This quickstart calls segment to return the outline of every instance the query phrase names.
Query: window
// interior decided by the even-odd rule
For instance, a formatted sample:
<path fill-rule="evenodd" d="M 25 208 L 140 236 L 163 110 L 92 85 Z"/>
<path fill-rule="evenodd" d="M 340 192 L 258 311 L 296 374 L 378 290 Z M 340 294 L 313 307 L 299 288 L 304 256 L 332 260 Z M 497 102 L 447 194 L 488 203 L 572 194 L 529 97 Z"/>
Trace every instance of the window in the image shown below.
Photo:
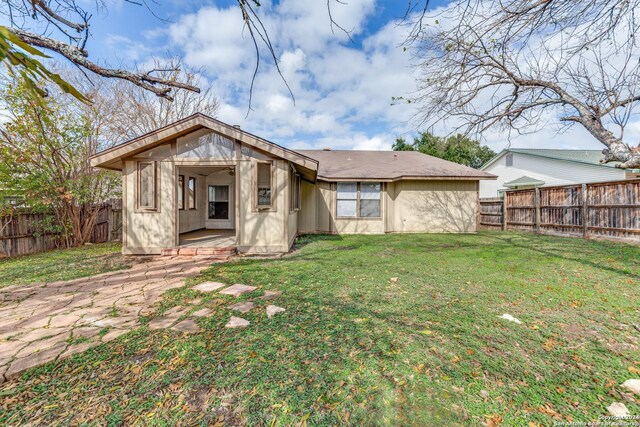
<path fill-rule="evenodd" d="M 513 154 L 511 153 L 509 153 L 505 156 L 506 166 L 509 167 L 513 166 Z"/>
<path fill-rule="evenodd" d="M 154 162 L 138 162 L 138 208 L 143 209 L 156 209 L 156 166 Z"/>
<path fill-rule="evenodd" d="M 223 185 L 210 185 L 208 188 L 208 219 L 220 219 L 224 220 L 229 219 L 229 186 Z"/>
<path fill-rule="evenodd" d="M 344 182 L 337 184 L 337 217 L 356 217 L 358 193 L 357 189 L 358 183 L 350 183 Z"/>
<path fill-rule="evenodd" d="M 377 218 L 381 217 L 381 183 L 361 183 L 341 182 L 337 184 L 337 217 L 350 217 Z"/>
<path fill-rule="evenodd" d="M 360 183 L 360 194 L 359 217 L 373 217 L 377 218 L 380 217 L 380 205 L 381 193 L 380 191 L 381 183 Z"/>
<path fill-rule="evenodd" d="M 270 208 L 272 205 L 272 172 L 271 170 L 272 166 L 270 162 L 261 162 L 257 164 L 257 208 Z"/>
<path fill-rule="evenodd" d="M 297 174 L 295 170 L 291 167 L 289 180 L 290 184 L 289 186 L 290 192 L 290 211 L 296 211 L 300 209 L 301 187 L 301 178 L 299 174 Z"/>
<path fill-rule="evenodd" d="M 184 192 L 185 188 L 184 177 L 183 175 L 179 175 L 178 178 L 178 206 L 179 210 L 184 210 L 185 208 Z"/>
<path fill-rule="evenodd" d="M 188 177 L 188 208 L 191 210 L 195 210 L 197 205 L 196 204 L 196 178 L 192 177 Z"/>

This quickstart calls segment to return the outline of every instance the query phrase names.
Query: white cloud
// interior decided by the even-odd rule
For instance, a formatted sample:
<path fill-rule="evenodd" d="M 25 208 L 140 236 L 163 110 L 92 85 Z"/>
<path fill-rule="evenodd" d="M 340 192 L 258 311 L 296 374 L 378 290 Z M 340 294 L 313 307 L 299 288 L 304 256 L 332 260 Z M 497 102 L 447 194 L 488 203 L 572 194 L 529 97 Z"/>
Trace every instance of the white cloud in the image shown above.
<path fill-rule="evenodd" d="M 389 149 L 395 139 L 393 132 L 406 132 L 405 122 L 411 114 L 408 106 L 391 106 L 391 96 L 407 95 L 415 86 L 408 55 L 398 46 L 404 38 L 403 29 L 391 23 L 362 40 L 362 46 L 352 43 L 342 30 L 331 27 L 325 2 L 310 2 L 303 0 L 284 0 L 277 5 L 265 4 L 261 9 L 261 17 L 279 56 L 280 69 L 295 97 L 295 105 L 267 52 L 261 49 L 262 61 L 252 95 L 252 110 L 245 120 L 249 96 L 248 90 L 255 61 L 254 48 L 246 30 L 242 33 L 241 17 L 238 7 L 225 8 L 205 7 L 195 13 L 183 16 L 168 30 L 173 47 L 183 51 L 186 63 L 191 66 L 204 67 L 213 87 L 222 100 L 220 115 L 222 120 L 240 124 L 247 129 L 282 144 L 293 146 L 374 149 Z M 375 0 L 364 0 L 343 5 L 336 3 L 331 9 L 335 21 L 356 36 L 364 31 L 366 20 L 375 9 Z"/>
<path fill-rule="evenodd" d="M 147 40 L 160 42 L 166 35 L 169 48 L 181 53 L 188 66 L 201 67 L 211 87 L 221 100 L 219 118 L 291 148 L 321 148 L 390 149 L 397 135 L 411 138 L 415 124 L 408 122 L 415 112 L 415 106 L 403 104 L 391 106 L 391 97 L 410 96 L 415 92 L 416 86 L 411 54 L 399 46 L 405 39 L 407 28 L 390 21 L 370 34 L 367 25 L 377 6 L 376 0 L 360 0 L 342 4 L 335 2 L 332 10 L 333 18 L 356 37 L 357 43 L 351 43 L 348 36 L 337 27 L 332 30 L 324 1 L 282 0 L 278 3 L 264 2 L 258 11 L 275 48 L 281 71 L 295 97 L 295 105 L 265 48 L 261 46 L 261 64 L 252 95 L 252 110 L 246 118 L 249 96 L 249 87 L 256 60 L 253 44 L 237 6 L 225 7 L 205 6 L 176 18 L 174 24 L 146 32 Z M 601 148 L 588 133 L 577 126 L 558 136 L 556 128 L 549 126 L 534 134 L 510 136 L 499 130 L 486 131 L 480 139 L 497 151 L 507 145 L 531 147 Z M 439 125 L 431 131 L 444 135 L 452 130 L 451 123 Z M 640 137 L 640 125 L 631 124 L 626 136 Z"/>

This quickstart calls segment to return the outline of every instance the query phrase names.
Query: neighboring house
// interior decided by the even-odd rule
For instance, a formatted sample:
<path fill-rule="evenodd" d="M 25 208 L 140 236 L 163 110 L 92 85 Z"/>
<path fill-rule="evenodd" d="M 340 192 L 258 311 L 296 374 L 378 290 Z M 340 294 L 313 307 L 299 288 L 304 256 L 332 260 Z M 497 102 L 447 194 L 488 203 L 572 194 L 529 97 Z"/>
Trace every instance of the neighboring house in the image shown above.
<path fill-rule="evenodd" d="M 601 150 L 530 149 L 508 148 L 502 151 L 491 160 L 480 168 L 484 171 L 495 175 L 499 178 L 494 181 L 483 181 L 480 185 L 480 196 L 483 198 L 500 196 L 505 190 L 564 185 L 578 183 L 615 181 L 640 177 L 640 169 L 624 169 L 616 168 L 616 162 L 601 164 L 600 159 L 604 158 Z"/>
<path fill-rule="evenodd" d="M 197 114 L 92 156 L 92 166 L 121 171 L 123 176 L 123 254 L 175 253 L 175 248 L 186 247 L 194 248 L 231 247 L 246 253 L 280 253 L 288 251 L 297 235 L 307 233 L 465 232 L 476 232 L 479 180 L 496 178 L 488 173 L 415 152 L 317 151 L 293 151 L 201 114 Z"/>

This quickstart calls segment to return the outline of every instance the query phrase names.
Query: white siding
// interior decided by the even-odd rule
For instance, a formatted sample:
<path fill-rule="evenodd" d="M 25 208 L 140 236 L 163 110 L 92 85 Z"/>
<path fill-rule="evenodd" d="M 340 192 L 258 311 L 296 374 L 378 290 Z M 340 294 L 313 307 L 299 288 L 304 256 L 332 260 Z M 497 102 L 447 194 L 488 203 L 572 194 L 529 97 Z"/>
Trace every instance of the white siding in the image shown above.
<path fill-rule="evenodd" d="M 521 177 L 525 175 L 545 182 L 545 186 L 564 185 L 576 183 L 609 181 L 625 179 L 624 171 L 614 168 L 546 158 L 518 153 L 513 153 L 513 166 L 507 168 L 504 155 L 483 171 L 499 176 L 496 181 L 486 180 L 480 181 L 480 197 L 497 197 L 499 189 L 504 189 L 504 183 Z"/>

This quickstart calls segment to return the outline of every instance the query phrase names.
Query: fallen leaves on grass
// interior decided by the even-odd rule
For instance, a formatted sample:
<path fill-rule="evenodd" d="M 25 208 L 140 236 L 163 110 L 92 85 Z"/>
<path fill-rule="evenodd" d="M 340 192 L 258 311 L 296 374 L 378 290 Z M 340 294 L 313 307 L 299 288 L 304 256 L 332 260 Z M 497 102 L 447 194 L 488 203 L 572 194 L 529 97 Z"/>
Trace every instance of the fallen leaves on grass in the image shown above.
<path fill-rule="evenodd" d="M 500 415 L 496 414 L 491 414 L 493 415 L 489 415 L 485 416 L 486 420 L 486 423 L 487 427 L 499 427 L 502 423 L 503 419 Z"/>

